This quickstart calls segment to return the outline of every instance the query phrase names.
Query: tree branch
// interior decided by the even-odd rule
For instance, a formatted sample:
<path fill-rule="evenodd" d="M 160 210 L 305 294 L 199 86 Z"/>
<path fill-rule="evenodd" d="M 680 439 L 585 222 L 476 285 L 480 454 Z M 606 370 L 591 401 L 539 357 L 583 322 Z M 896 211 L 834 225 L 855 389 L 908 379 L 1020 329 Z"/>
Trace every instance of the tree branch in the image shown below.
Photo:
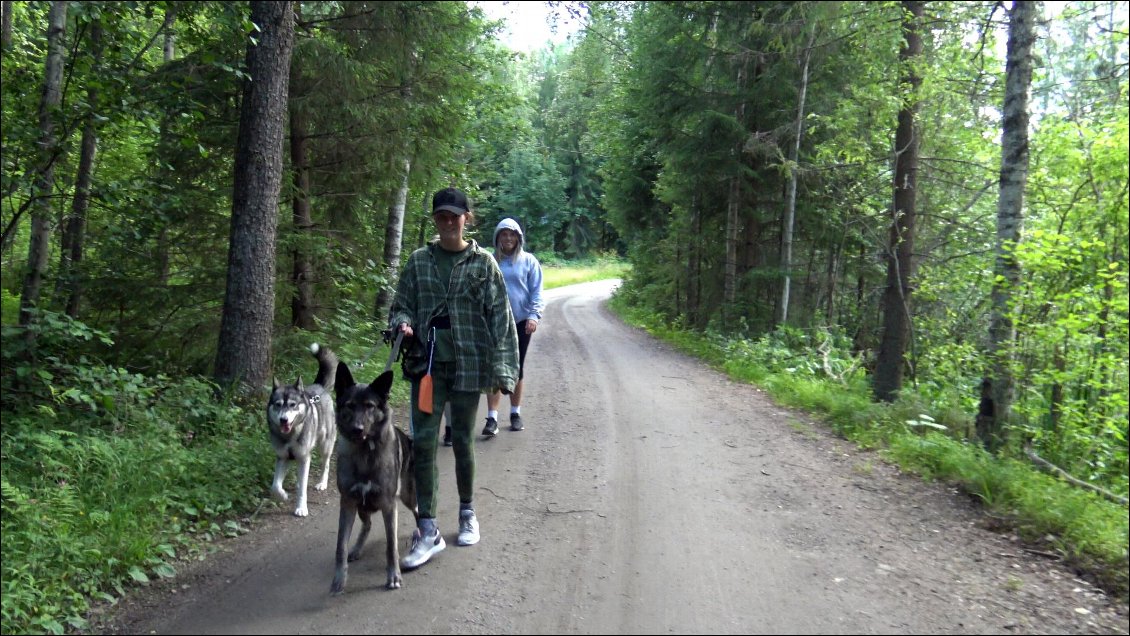
<path fill-rule="evenodd" d="M 1073 485 L 1094 491 L 1109 500 L 1127 507 L 1129 502 L 1127 497 L 1121 496 L 1106 490 L 1098 486 L 1074 477 L 1061 468 L 1040 457 L 1033 449 L 1030 443 L 1025 446 L 1024 451 L 1027 457 L 1038 466 L 1048 472 L 1064 479 Z"/>

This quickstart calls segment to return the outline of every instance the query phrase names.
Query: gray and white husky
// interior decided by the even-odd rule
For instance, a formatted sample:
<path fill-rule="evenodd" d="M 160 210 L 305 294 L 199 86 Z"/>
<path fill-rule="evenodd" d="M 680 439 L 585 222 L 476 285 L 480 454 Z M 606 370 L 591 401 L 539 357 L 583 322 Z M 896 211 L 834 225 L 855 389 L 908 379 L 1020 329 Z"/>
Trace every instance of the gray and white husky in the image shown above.
<path fill-rule="evenodd" d="M 300 517 L 308 516 L 307 499 L 307 487 L 312 455 L 316 447 L 324 463 L 320 480 L 314 486 L 315 490 L 325 490 L 328 485 L 329 469 L 336 437 L 336 428 L 334 402 L 327 389 L 334 386 L 338 363 L 338 358 L 332 351 L 315 343 L 309 348 L 320 365 L 314 384 L 304 386 L 300 376 L 295 383 L 280 386 L 275 379 L 267 408 L 270 441 L 277 455 L 271 494 L 280 501 L 287 501 L 289 497 L 282 486 L 289 462 L 297 461 L 296 505 L 294 515 Z"/>

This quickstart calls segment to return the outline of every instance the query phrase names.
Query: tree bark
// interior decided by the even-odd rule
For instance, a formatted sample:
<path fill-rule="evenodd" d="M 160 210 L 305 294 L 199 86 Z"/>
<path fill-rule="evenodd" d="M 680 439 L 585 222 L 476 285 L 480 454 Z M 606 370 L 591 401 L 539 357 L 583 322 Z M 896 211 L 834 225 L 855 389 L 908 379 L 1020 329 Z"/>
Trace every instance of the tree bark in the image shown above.
<path fill-rule="evenodd" d="M 911 278 L 913 271 L 913 252 L 918 158 L 920 141 L 916 121 L 919 105 L 919 90 L 921 79 L 914 67 L 922 54 L 921 25 L 925 2 L 920 1 L 905 1 L 903 22 L 904 44 L 900 50 L 900 91 L 903 104 L 899 111 L 895 142 L 894 198 L 887 253 L 887 278 L 883 301 L 883 328 L 873 381 L 875 399 L 888 402 L 894 401 L 902 388 L 907 346 L 910 339 Z"/>
<path fill-rule="evenodd" d="M 701 305 L 702 237 L 702 212 L 698 194 L 696 193 L 692 195 L 691 206 L 691 234 L 688 238 L 687 246 L 688 260 L 687 275 L 688 279 L 687 292 L 687 312 L 688 324 L 695 327 L 700 326 Z"/>
<path fill-rule="evenodd" d="M 43 89 L 39 110 L 40 135 L 39 140 L 40 168 L 36 177 L 33 196 L 31 235 L 29 241 L 27 268 L 22 291 L 18 324 L 24 328 L 24 342 L 28 359 L 35 358 L 36 332 L 32 325 L 40 300 L 43 281 L 48 267 L 51 231 L 51 205 L 54 187 L 54 165 L 57 158 L 56 112 L 61 102 L 61 89 L 63 70 L 63 37 L 65 32 L 68 2 L 55 1 L 49 6 L 47 30 L 47 51 Z"/>
<path fill-rule="evenodd" d="M 782 247 L 782 266 L 784 274 L 778 320 L 779 326 L 787 323 L 790 297 L 793 235 L 799 162 L 799 152 L 802 140 L 805 104 L 808 85 L 809 66 L 812 48 L 815 38 L 815 29 L 810 27 L 809 38 L 803 53 L 802 74 L 799 90 L 794 143 L 792 150 L 790 176 L 786 209 L 782 225 L 783 230 Z"/>
<path fill-rule="evenodd" d="M 742 144 L 738 143 L 732 152 L 736 163 L 735 174 L 731 177 L 729 185 L 726 224 L 723 312 L 724 316 L 732 314 L 737 297 L 738 259 L 738 239 L 741 229 L 741 190 L 742 172 L 740 164 L 742 160 Z M 738 66 L 736 83 L 739 95 L 744 89 L 749 58 L 749 54 L 742 54 Z M 735 117 L 739 123 L 744 120 L 745 110 L 745 101 L 741 98 L 735 110 Z"/>
<path fill-rule="evenodd" d="M 292 204 L 292 218 L 294 231 L 297 238 L 312 231 L 313 225 L 309 196 L 310 188 L 310 168 L 308 164 L 308 133 L 305 115 L 291 103 L 290 115 L 290 149 L 294 188 Z M 299 238 L 292 252 L 292 265 L 291 282 L 294 288 L 294 294 L 291 303 L 291 318 L 292 326 L 309 331 L 314 328 L 313 267 L 307 248 L 308 242 Z"/>
<path fill-rule="evenodd" d="M 401 179 L 389 209 L 389 215 L 385 230 L 384 245 L 382 260 L 386 274 L 387 280 L 378 292 L 375 304 L 375 320 L 382 325 L 388 318 L 388 312 L 399 275 L 403 236 L 403 227 L 409 184 L 410 171 L 412 162 L 410 158 L 405 157 L 399 161 Z"/>
<path fill-rule="evenodd" d="M 0 48 L 6 51 L 10 48 L 12 37 L 12 13 L 13 9 L 11 0 L 3 0 L 2 5 L 2 10 L 0 10 Z"/>
<path fill-rule="evenodd" d="M 75 193 L 72 203 L 71 214 L 64 227 L 60 264 L 59 289 L 66 298 L 66 315 L 77 319 L 82 293 L 82 286 L 78 269 L 83 257 L 86 221 L 90 198 L 94 167 L 98 144 L 96 118 L 99 95 L 93 84 L 88 90 L 87 98 L 89 109 L 85 119 L 81 143 L 80 158 L 76 178 Z M 98 68 L 102 55 L 102 27 L 100 21 L 95 21 L 91 28 L 89 39 L 94 66 Z"/>
<path fill-rule="evenodd" d="M 1021 241 L 1024 196 L 1029 166 L 1028 123 L 1028 103 L 1032 72 L 1032 50 L 1035 40 L 1036 3 L 1022 0 L 1016 0 L 1010 15 L 1007 51 L 1005 96 L 1002 117 L 1002 150 L 1000 176 L 1000 191 L 997 209 L 997 240 L 990 329 L 991 389 L 991 416 L 978 418 L 977 437 L 993 453 L 1003 447 L 1007 440 L 1007 430 L 1014 394 L 1014 380 L 1011 370 L 1013 344 L 1016 336 L 1010 308 L 1012 292 L 1020 279 L 1020 270 L 1014 254 L 1015 246 Z"/>
<path fill-rule="evenodd" d="M 246 65 L 251 79 L 244 82 L 240 121 L 236 149 L 231 227 L 227 279 L 214 375 L 221 387 L 237 386 L 245 392 L 260 393 L 266 386 L 271 366 L 271 340 L 274 314 L 275 244 L 278 221 L 278 202 L 282 176 L 282 152 L 285 128 L 290 61 L 294 37 L 293 2 L 252 1 L 250 18 L 260 28 L 255 41 L 249 42 Z"/>
<path fill-rule="evenodd" d="M 169 227 L 172 221 L 168 209 L 158 221 L 161 225 L 158 231 L 157 244 L 157 274 L 158 284 L 162 287 L 166 287 L 171 273 Z M 163 61 L 167 64 L 173 60 L 175 55 L 175 33 L 173 29 L 175 22 L 176 5 L 171 3 L 166 10 L 162 30 L 164 34 Z M 172 145 L 170 130 L 172 113 L 165 113 L 161 120 L 158 147 L 158 154 Z M 168 184 L 173 182 L 174 177 L 166 167 L 167 163 L 158 157 L 158 183 Z"/>

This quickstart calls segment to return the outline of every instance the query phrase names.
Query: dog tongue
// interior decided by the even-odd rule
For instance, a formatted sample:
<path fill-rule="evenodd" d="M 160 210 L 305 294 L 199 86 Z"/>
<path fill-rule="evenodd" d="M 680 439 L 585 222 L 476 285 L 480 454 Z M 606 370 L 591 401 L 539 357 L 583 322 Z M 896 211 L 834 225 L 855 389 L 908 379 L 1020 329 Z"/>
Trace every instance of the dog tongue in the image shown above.
<path fill-rule="evenodd" d="M 289 433 L 291 429 L 291 425 L 289 424 L 282 424 L 280 427 L 282 433 L 287 434 Z"/>

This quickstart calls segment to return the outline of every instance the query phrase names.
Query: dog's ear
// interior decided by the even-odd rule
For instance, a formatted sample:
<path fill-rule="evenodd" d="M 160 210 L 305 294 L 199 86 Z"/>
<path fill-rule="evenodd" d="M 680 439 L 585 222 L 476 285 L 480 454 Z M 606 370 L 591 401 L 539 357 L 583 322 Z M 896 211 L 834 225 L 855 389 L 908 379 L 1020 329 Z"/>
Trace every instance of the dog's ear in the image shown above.
<path fill-rule="evenodd" d="M 299 391 L 305 390 L 304 389 L 304 387 L 300 376 L 299 376 L 294 384 L 294 387 Z"/>
<path fill-rule="evenodd" d="M 334 391 L 339 395 L 353 386 L 355 382 L 347 365 L 344 361 L 339 361 L 335 378 Z"/>
<path fill-rule="evenodd" d="M 272 385 L 272 392 L 278 390 L 279 386 L 279 384 L 276 377 L 273 377 L 272 380 L 273 384 Z"/>
<path fill-rule="evenodd" d="M 376 379 L 371 383 L 370 388 L 384 399 L 388 398 L 393 380 L 393 372 L 389 370 L 384 372 Z"/>

